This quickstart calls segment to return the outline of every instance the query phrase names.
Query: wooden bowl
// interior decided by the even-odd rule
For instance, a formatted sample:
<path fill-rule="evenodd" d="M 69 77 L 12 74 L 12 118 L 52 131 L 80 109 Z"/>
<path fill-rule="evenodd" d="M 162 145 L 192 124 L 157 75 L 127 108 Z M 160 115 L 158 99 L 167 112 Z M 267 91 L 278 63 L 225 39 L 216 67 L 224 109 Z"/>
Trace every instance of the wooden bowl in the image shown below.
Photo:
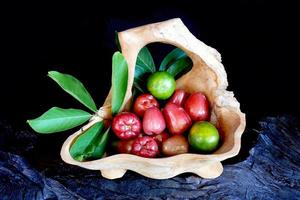
<path fill-rule="evenodd" d="M 206 45 L 189 32 L 187 28 L 179 18 L 166 21 L 147 25 L 120 32 L 119 36 L 122 52 L 128 63 L 128 86 L 124 102 L 122 106 L 122 110 L 128 110 L 132 94 L 131 92 L 134 78 L 135 66 L 137 56 L 141 48 L 150 43 L 157 42 L 165 43 L 173 45 L 184 50 L 193 62 L 193 67 L 190 71 L 177 80 L 177 88 L 181 88 L 191 93 L 198 91 L 204 92 L 210 101 L 212 113 L 211 116 L 211 122 L 215 124 L 221 132 L 222 144 L 219 149 L 212 154 L 207 155 L 187 153 L 171 157 L 161 158 L 145 158 L 128 154 L 118 154 L 91 161 L 81 162 L 74 160 L 70 154 L 69 150 L 75 139 L 87 129 L 97 122 L 107 118 L 111 118 L 111 111 L 110 107 L 111 97 L 111 92 L 109 93 L 103 106 L 98 112 L 100 117 L 94 117 L 90 122 L 75 133 L 67 138 L 62 147 L 61 152 L 62 159 L 67 163 L 92 170 L 100 170 L 103 177 L 111 179 L 119 178 L 123 176 L 127 170 L 131 170 L 150 178 L 159 179 L 164 179 L 172 177 L 182 173 L 189 172 L 194 173 L 204 178 L 213 178 L 217 177 L 222 173 L 223 169 L 221 161 L 234 156 L 238 154 L 241 144 L 241 136 L 245 128 L 245 115 L 240 110 L 239 103 L 234 97 L 233 93 L 226 90 L 228 85 L 226 73 L 222 64 L 220 54 L 214 49 Z"/>

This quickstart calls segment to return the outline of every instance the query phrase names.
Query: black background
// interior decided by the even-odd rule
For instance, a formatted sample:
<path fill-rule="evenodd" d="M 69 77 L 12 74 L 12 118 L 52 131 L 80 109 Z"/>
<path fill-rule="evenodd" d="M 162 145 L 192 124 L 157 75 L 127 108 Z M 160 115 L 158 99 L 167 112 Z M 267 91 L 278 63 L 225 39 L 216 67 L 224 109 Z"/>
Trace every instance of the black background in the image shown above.
<path fill-rule="evenodd" d="M 298 75 L 299 59 L 298 36 L 299 16 L 296 5 L 271 1 L 249 1 L 245 0 L 235 1 L 177 1 L 138 1 L 129 3 L 125 1 L 120 2 L 112 1 L 96 5 L 92 4 L 60 4 L 18 3 L 3 6 L 1 29 L 2 37 L 1 76 L 0 80 L 1 98 L 0 119 L 5 119 L 17 129 L 29 129 L 24 121 L 37 117 L 53 106 L 83 108 L 79 103 L 63 91 L 51 80 L 46 75 L 49 70 L 56 70 L 73 75 L 82 81 L 96 101 L 97 105 L 101 105 L 110 87 L 111 65 L 111 59 L 113 52 L 117 50 L 114 41 L 114 30 L 120 31 L 147 23 L 156 22 L 176 17 L 180 17 L 194 35 L 207 44 L 215 48 L 221 53 L 223 62 L 228 75 L 229 89 L 234 91 L 237 98 L 241 104 L 241 110 L 247 114 L 248 128 L 262 117 L 267 115 L 288 114 L 299 115 Z M 170 48 L 164 48 L 164 45 L 152 45 L 152 54 L 158 64 L 162 55 Z M 49 141 L 58 141 L 57 148 L 69 132 L 60 136 L 40 136 L 45 144 Z"/>

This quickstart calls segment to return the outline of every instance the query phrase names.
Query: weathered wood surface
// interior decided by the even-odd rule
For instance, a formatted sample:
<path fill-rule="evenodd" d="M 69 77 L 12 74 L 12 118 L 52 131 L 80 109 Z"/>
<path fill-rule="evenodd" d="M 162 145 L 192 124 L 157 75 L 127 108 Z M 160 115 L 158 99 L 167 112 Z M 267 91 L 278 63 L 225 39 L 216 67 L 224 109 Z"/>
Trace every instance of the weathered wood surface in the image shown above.
<path fill-rule="evenodd" d="M 191 174 L 185 174 L 166 180 L 153 180 L 134 173 L 127 173 L 122 179 L 110 180 L 101 177 L 100 173 L 83 169 L 65 164 L 61 161 L 44 169 L 36 170 L 25 158 L 31 159 L 30 154 L 35 151 L 38 141 L 35 134 L 27 131 L 14 131 L 6 124 L 0 122 L 0 199 L 122 199 L 192 199 L 196 198 L 207 199 L 300 199 L 300 121 L 291 117 L 284 116 L 282 117 L 271 117 L 259 122 L 261 126 L 256 144 L 250 151 L 248 157 L 243 161 L 233 164 L 225 164 L 223 174 L 218 178 L 211 180 L 200 178 Z M 258 134 L 255 130 L 249 128 L 245 134 Z M 254 141 L 243 141 L 249 143 Z"/>

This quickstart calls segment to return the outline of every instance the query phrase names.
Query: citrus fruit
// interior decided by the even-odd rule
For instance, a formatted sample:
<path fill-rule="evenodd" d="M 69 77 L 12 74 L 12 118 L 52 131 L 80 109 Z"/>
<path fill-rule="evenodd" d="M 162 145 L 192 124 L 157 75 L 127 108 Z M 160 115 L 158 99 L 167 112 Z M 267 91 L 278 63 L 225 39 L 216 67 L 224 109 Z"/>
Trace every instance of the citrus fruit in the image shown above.
<path fill-rule="evenodd" d="M 202 152 L 210 152 L 216 149 L 218 145 L 219 141 L 219 134 L 217 129 L 214 125 L 209 122 L 203 121 L 199 122 L 194 123 L 190 130 L 188 137 L 188 139 L 189 143 L 194 150 Z"/>
<path fill-rule="evenodd" d="M 150 75 L 147 82 L 147 88 L 151 94 L 155 97 L 160 100 L 165 100 L 172 96 L 176 86 L 176 83 L 174 77 L 167 72 L 163 71 L 165 72 L 156 72 Z"/>

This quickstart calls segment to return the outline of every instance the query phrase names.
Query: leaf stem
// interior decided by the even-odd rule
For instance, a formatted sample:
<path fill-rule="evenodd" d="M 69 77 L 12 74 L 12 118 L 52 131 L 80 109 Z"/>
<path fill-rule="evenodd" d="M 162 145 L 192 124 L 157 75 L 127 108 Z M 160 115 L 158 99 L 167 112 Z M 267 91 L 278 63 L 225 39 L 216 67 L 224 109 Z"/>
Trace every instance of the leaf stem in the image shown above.
<path fill-rule="evenodd" d="M 113 118 L 111 111 L 111 105 L 109 104 L 104 106 L 103 106 L 91 117 L 90 121 L 97 120 L 95 121 L 110 120 Z"/>

